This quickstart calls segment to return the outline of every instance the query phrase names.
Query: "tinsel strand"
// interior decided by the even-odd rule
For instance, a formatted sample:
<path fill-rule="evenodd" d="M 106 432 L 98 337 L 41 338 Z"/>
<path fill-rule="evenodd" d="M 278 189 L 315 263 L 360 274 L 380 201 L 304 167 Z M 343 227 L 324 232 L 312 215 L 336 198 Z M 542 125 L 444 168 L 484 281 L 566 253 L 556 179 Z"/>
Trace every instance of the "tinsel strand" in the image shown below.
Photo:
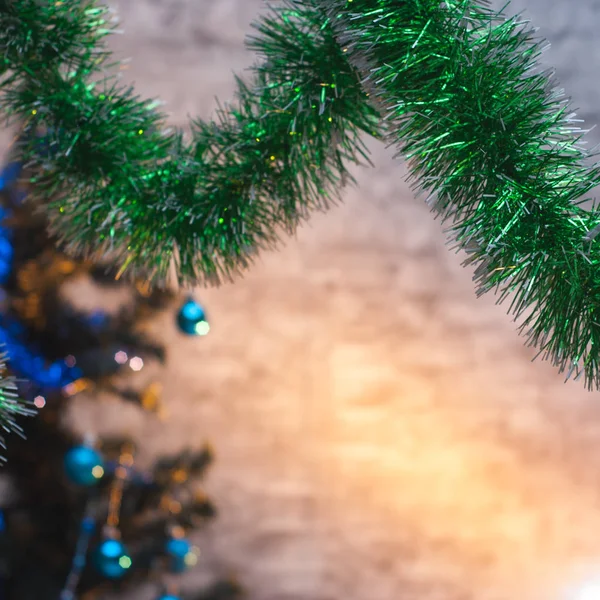
<path fill-rule="evenodd" d="M 312 2 L 284 2 L 254 25 L 258 32 L 252 46 L 267 55 L 262 65 L 254 66 L 251 84 L 237 78 L 236 104 L 220 108 L 215 121 L 194 120 L 190 125 L 192 142 L 185 142 L 183 131 L 166 132 L 166 116 L 157 111 L 157 103 L 140 99 L 104 72 L 112 65 L 102 39 L 114 28 L 109 10 L 95 2 L 41 3 L 31 0 L 19 2 L 0 0 L 0 55 L 4 56 L 0 72 L 0 106 L 13 120 L 45 134 L 49 150 L 42 158 L 34 145 L 23 143 L 23 153 L 34 174 L 28 201 L 44 207 L 51 229 L 72 256 L 109 257 L 121 266 L 121 272 L 164 285 L 174 262 L 179 285 L 217 284 L 248 268 L 258 250 L 274 247 L 283 231 L 290 234 L 312 211 L 325 209 L 338 199 L 341 186 L 353 181 L 344 164 L 366 159 L 366 151 L 358 133 L 365 131 L 378 136 L 378 115 L 367 103 L 357 76 Z"/>
<path fill-rule="evenodd" d="M 600 183 L 599 163 L 588 168 L 583 161 L 596 154 L 586 152 L 580 142 L 583 131 L 574 125 L 574 115 L 547 72 L 535 71 L 543 43 L 518 17 L 507 18 L 484 1 L 464 0 L 440 2 L 436 0 L 317 0 L 334 25 L 336 36 L 388 123 L 389 141 L 407 161 L 414 189 L 428 194 L 427 202 L 443 220 L 451 223 L 448 233 L 457 246 L 469 254 L 465 264 L 474 264 L 479 295 L 495 289 L 501 302 L 512 295 L 509 311 L 522 320 L 519 331 L 563 372 L 584 374 L 588 388 L 600 386 L 600 327 L 597 321 L 600 307 L 600 247 L 596 238 L 600 216 L 597 210 L 585 210 L 582 197 Z"/>

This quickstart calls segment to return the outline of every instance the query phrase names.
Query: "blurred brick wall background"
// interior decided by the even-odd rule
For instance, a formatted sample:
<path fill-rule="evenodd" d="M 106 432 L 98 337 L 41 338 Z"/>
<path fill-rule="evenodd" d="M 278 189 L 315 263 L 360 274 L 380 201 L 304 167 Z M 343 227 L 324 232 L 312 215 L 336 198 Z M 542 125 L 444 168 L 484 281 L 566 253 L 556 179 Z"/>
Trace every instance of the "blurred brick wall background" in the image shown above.
<path fill-rule="evenodd" d="M 313 219 L 277 253 L 262 256 L 253 270 L 235 284 L 198 292 L 211 318 L 212 332 L 205 340 L 179 338 L 169 314 L 155 327 L 169 339 L 170 362 L 163 378 L 171 416 L 163 423 L 131 407 L 80 400 L 73 406 L 72 421 L 83 431 L 127 430 L 142 440 L 145 461 L 158 453 L 211 440 L 218 456 L 206 487 L 220 508 L 220 519 L 197 538 L 203 552 L 199 567 L 186 578 L 190 586 L 215 571 L 235 572 L 255 600 L 574 600 L 578 583 L 600 575 L 600 397 L 576 382 L 565 383 L 549 364 L 531 361 L 535 351 L 525 348 L 504 308 L 495 306 L 493 296 L 475 300 L 470 270 L 460 267 L 463 256 L 448 252 L 440 225 L 404 182 L 405 166 L 380 145 L 370 142 L 376 169 L 356 169 L 359 187 L 345 191 L 345 204 Z M 112 40 L 119 57 L 132 57 L 126 79 L 135 83 L 139 94 L 165 99 L 173 125 L 185 125 L 188 115 L 211 116 L 218 99 L 228 101 L 233 91 L 232 71 L 240 72 L 254 60 L 242 45 L 250 23 L 264 7 L 262 0 L 118 0 L 124 34 Z M 510 5 L 511 15 L 522 9 L 553 45 L 545 56 L 588 124 L 600 121 L 597 104 L 600 46 L 595 38 L 600 22 L 600 5 L 592 0 L 523 0 Z M 95 302 L 93 292 L 78 290 L 82 301 Z M 600 135 L 595 131 L 587 138 L 597 144 Z M 139 599 L 154 598 L 150 587 Z"/>

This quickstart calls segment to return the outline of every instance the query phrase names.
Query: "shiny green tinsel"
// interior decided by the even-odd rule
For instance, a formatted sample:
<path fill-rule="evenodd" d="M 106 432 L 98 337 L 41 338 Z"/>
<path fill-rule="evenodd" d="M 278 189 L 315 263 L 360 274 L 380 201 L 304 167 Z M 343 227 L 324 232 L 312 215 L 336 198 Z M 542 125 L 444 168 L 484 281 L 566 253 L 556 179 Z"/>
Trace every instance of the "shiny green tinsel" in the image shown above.
<path fill-rule="evenodd" d="M 474 264 L 479 295 L 493 289 L 500 292 L 499 303 L 512 293 L 511 313 L 523 319 L 520 329 L 532 344 L 564 372 L 584 374 L 588 387 L 600 387 L 600 243 L 596 237 L 600 212 L 584 210 L 582 197 L 600 182 L 600 166 L 585 167 L 583 160 L 594 155 L 585 151 L 579 142 L 583 131 L 573 125 L 573 114 L 545 72 L 534 71 L 543 42 L 517 18 L 507 18 L 489 8 L 486 1 L 392 0 L 318 0 L 318 4 L 334 23 L 338 41 L 347 51 L 350 62 L 358 69 L 379 110 L 387 117 L 391 141 L 407 161 L 418 190 L 427 192 L 429 204 L 451 225 L 449 231 L 457 246 L 468 253 L 466 264 Z"/>
<path fill-rule="evenodd" d="M 600 387 L 600 340 L 599 212 L 584 210 L 582 197 L 600 182 L 600 166 L 586 167 L 578 129 L 547 73 L 535 72 L 542 43 L 520 22 L 491 10 L 485 0 L 287 0 L 256 26 L 258 34 L 249 45 L 264 56 L 249 86 L 238 80 L 237 103 L 219 111 L 217 122 L 193 122 L 191 143 L 185 143 L 182 132 L 163 133 L 164 117 L 155 106 L 106 78 L 95 84 L 111 55 L 100 44 L 112 27 L 109 10 L 93 2 L 46 3 L 35 0 L 0 0 L 0 107 L 31 129 L 49 130 L 50 154 L 41 158 L 32 145 L 23 148 L 35 174 L 32 198 L 45 207 L 53 230 L 73 253 L 92 255 L 110 252 L 126 271 L 163 284 L 174 260 L 180 284 L 217 283 L 247 267 L 256 251 L 277 242 L 279 228 L 291 233 L 311 210 L 325 208 L 349 176 L 343 162 L 367 158 L 358 136 L 361 131 L 380 135 L 379 115 L 384 115 L 391 140 L 408 161 L 415 184 L 450 227 L 451 237 L 470 255 L 466 264 L 474 264 L 479 294 L 497 289 L 500 302 L 512 293 L 511 309 L 531 343 L 563 370 L 583 374 L 589 387 Z"/>
<path fill-rule="evenodd" d="M 282 230 L 290 234 L 312 210 L 324 209 L 335 200 L 343 184 L 352 180 L 344 165 L 367 157 L 358 135 L 363 130 L 377 135 L 378 115 L 367 103 L 357 76 L 313 2 L 284 2 L 254 26 L 259 31 L 250 46 L 266 55 L 263 64 L 253 68 L 253 81 L 247 85 L 237 78 L 237 103 L 219 110 L 216 122 L 193 121 L 191 143 L 185 142 L 183 132 L 165 133 L 165 116 L 156 110 L 157 103 L 138 99 L 131 90 L 103 77 L 110 55 L 100 42 L 114 27 L 109 10 L 94 1 L 52 2 L 0 0 L 0 75 L 0 108 L 28 128 L 46 132 L 49 154 L 40 157 L 32 144 L 22 146 L 34 174 L 29 201 L 43 205 L 52 230 L 72 255 L 111 256 L 126 273 L 163 285 L 174 262 L 179 284 L 218 283 L 247 268 L 258 250 L 275 245 Z"/>
<path fill-rule="evenodd" d="M 4 352 L 0 352 L 0 447 L 6 448 L 4 434 L 14 433 L 23 437 L 23 431 L 19 424 L 15 421 L 18 416 L 32 416 L 38 413 L 31 403 L 22 400 L 17 392 L 16 380 L 13 376 L 7 375 L 6 366 L 7 354 Z M 4 457 L 0 454 L 0 461 L 5 461 Z"/>

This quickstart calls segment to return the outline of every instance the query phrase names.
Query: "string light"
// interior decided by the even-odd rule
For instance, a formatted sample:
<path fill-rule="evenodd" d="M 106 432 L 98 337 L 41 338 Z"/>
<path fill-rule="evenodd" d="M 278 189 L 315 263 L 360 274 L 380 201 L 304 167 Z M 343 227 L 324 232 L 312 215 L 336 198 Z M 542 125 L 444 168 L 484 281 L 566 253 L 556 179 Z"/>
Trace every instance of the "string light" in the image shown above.
<path fill-rule="evenodd" d="M 126 352 L 122 351 L 117 351 L 119 352 L 116 352 L 114 357 L 115 361 L 119 364 L 125 364 L 128 360 L 128 356 Z"/>
<path fill-rule="evenodd" d="M 129 365 L 132 370 L 135 371 L 139 371 L 143 368 L 144 364 L 143 360 L 141 357 L 135 356 L 129 361 Z"/>

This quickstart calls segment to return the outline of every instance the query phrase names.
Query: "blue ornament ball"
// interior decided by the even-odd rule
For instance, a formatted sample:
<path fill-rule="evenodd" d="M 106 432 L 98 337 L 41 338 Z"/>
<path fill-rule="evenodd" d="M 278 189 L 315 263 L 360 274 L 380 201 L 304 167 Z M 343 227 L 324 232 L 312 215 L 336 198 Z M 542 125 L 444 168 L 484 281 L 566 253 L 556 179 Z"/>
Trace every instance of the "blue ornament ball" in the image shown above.
<path fill-rule="evenodd" d="M 171 570 L 176 573 L 180 573 L 186 570 L 189 565 L 189 560 L 193 555 L 191 544 L 186 538 L 172 538 L 167 541 L 165 549 L 166 553 L 171 557 Z"/>
<path fill-rule="evenodd" d="M 182 599 L 178 596 L 173 595 L 169 594 L 165 594 L 167 595 L 162 595 L 156 600 L 180 600 Z"/>
<path fill-rule="evenodd" d="M 124 576 L 127 571 L 131 566 L 132 562 L 125 547 L 119 540 L 111 539 L 107 539 L 102 542 L 95 551 L 94 562 L 96 568 L 100 574 L 109 579 L 118 579 Z"/>
<path fill-rule="evenodd" d="M 69 480 L 76 485 L 91 486 L 95 484 L 100 480 L 104 473 L 104 465 L 103 460 L 99 453 L 94 449 L 88 446 L 78 446 L 69 450 L 66 454 L 64 460 L 64 466 L 65 472 Z"/>
<path fill-rule="evenodd" d="M 177 315 L 177 323 L 180 330 L 183 334 L 198 336 L 206 335 L 209 331 L 209 327 L 204 310 L 196 301 L 190 298 L 181 307 Z"/>

